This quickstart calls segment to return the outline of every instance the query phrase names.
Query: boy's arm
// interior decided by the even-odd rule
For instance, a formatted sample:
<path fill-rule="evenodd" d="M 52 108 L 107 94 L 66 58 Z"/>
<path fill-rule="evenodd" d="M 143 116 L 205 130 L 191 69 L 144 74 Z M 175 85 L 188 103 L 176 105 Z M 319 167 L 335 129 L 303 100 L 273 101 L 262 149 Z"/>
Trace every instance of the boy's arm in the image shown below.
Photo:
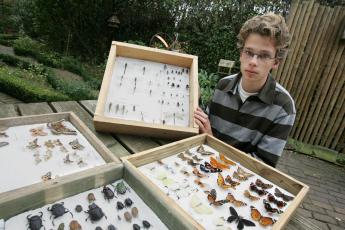
<path fill-rule="evenodd" d="M 284 148 L 287 141 L 288 136 L 293 126 L 295 118 L 296 113 L 290 114 L 283 113 L 283 115 L 277 118 L 272 122 L 272 126 L 257 145 L 257 155 L 267 163 L 274 167 L 275 167 L 279 159 L 282 154 Z"/>

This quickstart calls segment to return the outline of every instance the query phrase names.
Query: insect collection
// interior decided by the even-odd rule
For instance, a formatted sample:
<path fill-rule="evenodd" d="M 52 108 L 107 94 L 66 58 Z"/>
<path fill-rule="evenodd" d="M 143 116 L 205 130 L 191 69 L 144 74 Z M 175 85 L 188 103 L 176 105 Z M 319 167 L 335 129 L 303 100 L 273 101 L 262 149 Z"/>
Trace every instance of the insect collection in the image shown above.
<path fill-rule="evenodd" d="M 61 176 L 105 164 L 104 160 L 82 134 L 69 121 L 59 120 L 59 121 L 42 124 L 25 125 L 10 127 L 0 132 L 0 162 L 6 162 L 6 164 L 2 164 L 0 168 L 0 178 L 1 184 L 0 189 L 0 193 L 8 191 L 43 181 L 46 181 Z"/>
<path fill-rule="evenodd" d="M 294 198 L 291 194 L 254 173 L 207 145 L 201 145 L 160 160 L 139 167 L 138 169 L 163 191 L 166 195 L 170 197 L 198 223 L 206 229 L 270 229 Z"/>
<path fill-rule="evenodd" d="M 44 206 L 35 210 L 31 210 L 8 219 L 5 223 L 6 229 L 28 229 L 32 230 L 45 229 L 68 229 L 72 230 L 89 229 L 102 229 L 106 230 L 123 229 L 168 229 L 153 212 L 128 185 L 124 180 L 118 180 L 111 184 L 84 192 Z"/>
<path fill-rule="evenodd" d="M 109 87 L 107 98 L 105 103 L 104 116 L 114 118 L 137 121 L 153 124 L 170 125 L 177 126 L 188 127 L 189 123 L 189 72 L 189 68 L 187 68 L 155 62 L 123 57 L 116 57 L 113 75 Z"/>

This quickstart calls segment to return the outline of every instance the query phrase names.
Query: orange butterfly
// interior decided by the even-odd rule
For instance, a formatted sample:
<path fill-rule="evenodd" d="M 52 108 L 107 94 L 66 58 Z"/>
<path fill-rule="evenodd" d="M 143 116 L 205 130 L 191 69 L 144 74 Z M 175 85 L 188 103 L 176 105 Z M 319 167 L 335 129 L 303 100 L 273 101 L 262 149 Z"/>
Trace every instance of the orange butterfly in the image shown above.
<path fill-rule="evenodd" d="M 210 164 L 215 168 L 223 169 L 227 169 L 230 167 L 228 166 L 227 165 L 217 161 L 214 157 L 210 157 Z"/>
<path fill-rule="evenodd" d="M 225 155 L 221 153 L 219 153 L 219 156 L 221 160 L 227 164 L 232 165 L 232 166 L 236 165 L 236 163 L 232 161 L 225 157 Z"/>
<path fill-rule="evenodd" d="M 229 202 L 234 204 L 236 207 L 246 206 L 247 205 L 246 203 L 239 200 L 236 200 L 234 196 L 229 192 L 226 198 Z"/>
<path fill-rule="evenodd" d="M 250 209 L 251 207 L 251 216 L 253 220 L 257 221 L 263 226 L 273 225 L 276 221 L 277 220 L 275 220 L 270 217 L 266 217 L 261 215 L 261 214 L 255 207 L 251 206 Z"/>
<path fill-rule="evenodd" d="M 244 191 L 244 196 L 248 198 L 252 201 L 255 201 L 260 199 L 260 197 L 255 196 L 251 194 L 249 194 L 251 193 L 247 190 Z"/>

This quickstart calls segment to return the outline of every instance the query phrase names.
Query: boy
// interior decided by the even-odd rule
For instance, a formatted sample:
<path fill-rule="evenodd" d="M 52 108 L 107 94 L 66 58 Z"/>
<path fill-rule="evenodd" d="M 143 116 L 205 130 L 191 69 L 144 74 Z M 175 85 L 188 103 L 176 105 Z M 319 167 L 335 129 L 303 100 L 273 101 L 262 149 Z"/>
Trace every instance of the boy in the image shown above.
<path fill-rule="evenodd" d="M 208 109 L 208 116 L 199 108 L 195 111 L 194 116 L 200 128 L 200 132 L 210 134 L 245 152 L 250 154 L 254 157 L 262 160 L 270 165 L 275 167 L 286 143 L 287 138 L 295 119 L 296 112 L 294 102 L 289 93 L 279 84 L 273 79 L 270 73 L 271 70 L 278 68 L 280 62 L 286 55 L 289 42 L 289 31 L 282 16 L 271 13 L 260 16 L 256 16 L 245 22 L 238 36 L 238 46 L 241 50 L 240 59 L 241 66 L 240 73 L 223 78 L 218 83 L 212 100 Z"/>

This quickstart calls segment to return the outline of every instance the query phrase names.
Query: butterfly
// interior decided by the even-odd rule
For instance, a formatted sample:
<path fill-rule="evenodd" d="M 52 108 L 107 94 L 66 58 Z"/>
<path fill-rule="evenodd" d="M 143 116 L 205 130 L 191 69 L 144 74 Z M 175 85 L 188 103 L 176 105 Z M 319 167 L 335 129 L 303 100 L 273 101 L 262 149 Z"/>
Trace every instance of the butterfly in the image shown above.
<path fill-rule="evenodd" d="M 287 202 L 286 204 L 284 201 L 276 199 L 272 194 L 268 193 L 268 196 L 267 197 L 269 202 L 272 202 L 276 204 L 278 208 L 282 208 L 282 207 L 286 206 Z"/>
<path fill-rule="evenodd" d="M 206 169 L 207 168 L 211 173 L 222 172 L 222 169 L 216 168 L 213 167 L 210 163 L 206 162 L 204 164 Z"/>
<path fill-rule="evenodd" d="M 253 195 L 252 196 L 248 190 L 245 190 L 244 192 L 244 196 L 248 198 L 252 201 L 256 201 L 260 199 L 260 197 L 257 197 Z"/>
<path fill-rule="evenodd" d="M 264 206 L 267 212 L 280 214 L 284 212 L 283 211 L 279 209 L 275 208 L 274 208 L 269 204 L 271 203 L 268 203 L 266 199 L 263 200 Z"/>
<path fill-rule="evenodd" d="M 285 201 L 287 202 L 293 200 L 294 198 L 295 197 L 289 196 L 287 195 L 282 193 L 277 187 L 275 190 L 275 196 L 280 197 Z"/>
<path fill-rule="evenodd" d="M 251 215 L 252 219 L 259 222 L 261 224 L 259 225 L 265 226 L 272 225 L 277 221 L 275 220 L 270 217 L 262 216 L 261 214 L 255 207 L 251 206 L 250 209 L 251 207 Z"/>
<path fill-rule="evenodd" d="M 222 200 L 218 200 L 216 201 L 217 194 L 215 189 L 211 189 L 210 193 L 209 191 L 207 197 L 207 198 L 210 203 L 210 205 L 219 206 L 223 205 L 224 204 L 229 202 L 230 201 L 226 199 Z"/>
<path fill-rule="evenodd" d="M 213 213 L 213 209 L 210 207 L 202 203 L 202 202 L 195 194 L 191 197 L 190 204 L 191 206 L 196 213 L 200 214 L 204 214 L 209 215 Z"/>
<path fill-rule="evenodd" d="M 255 175 L 244 171 L 242 168 L 238 167 L 237 172 L 236 170 L 233 174 L 233 177 L 237 179 L 242 181 L 246 180 L 250 177 L 254 176 Z"/>
<path fill-rule="evenodd" d="M 167 177 L 167 174 L 164 172 L 159 172 L 157 176 L 156 177 L 157 179 L 161 181 L 163 185 L 168 187 L 169 186 L 175 183 L 175 181 Z"/>
<path fill-rule="evenodd" d="M 197 168 L 194 168 L 193 170 L 193 174 L 200 178 L 206 177 L 206 175 L 201 173 Z"/>
<path fill-rule="evenodd" d="M 203 159 L 201 158 L 199 158 L 195 155 L 191 158 L 194 160 L 198 162 L 199 162 Z"/>
<path fill-rule="evenodd" d="M 237 207 L 245 206 L 247 205 L 246 203 L 239 200 L 236 200 L 234 196 L 229 192 L 227 195 L 226 199 L 231 203 L 232 203 Z"/>
<path fill-rule="evenodd" d="M 257 179 L 255 183 L 258 187 L 260 187 L 264 189 L 268 189 L 273 187 L 273 185 L 271 184 L 266 184 L 262 181 L 259 179 Z"/>
<path fill-rule="evenodd" d="M 225 155 L 221 153 L 219 153 L 220 160 L 221 160 L 227 164 L 235 166 L 233 165 L 236 165 L 236 163 L 232 161 L 225 157 Z"/>
<path fill-rule="evenodd" d="M 215 168 L 224 169 L 228 169 L 229 167 L 227 165 L 217 161 L 214 157 L 210 157 L 210 164 Z"/>
<path fill-rule="evenodd" d="M 227 189 L 232 188 L 232 185 L 226 184 L 225 183 L 223 176 L 222 177 L 221 173 L 218 173 L 217 183 L 219 187 L 224 188 L 222 189 Z"/>
<path fill-rule="evenodd" d="M 197 149 L 196 151 L 202 155 L 212 155 L 215 153 L 208 151 L 206 151 L 203 146 L 204 145 L 200 145 Z"/>
<path fill-rule="evenodd" d="M 195 182 L 195 183 L 202 188 L 203 188 L 207 185 L 199 180 L 201 179 L 197 179 L 193 181 Z"/>
<path fill-rule="evenodd" d="M 260 189 L 253 183 L 251 183 L 250 186 L 250 190 L 256 192 L 259 196 L 263 196 L 263 195 L 267 194 L 267 191 Z"/>
<path fill-rule="evenodd" d="M 240 185 L 240 182 L 232 180 L 231 176 L 229 175 L 227 175 L 226 179 L 225 177 L 225 182 L 226 182 L 231 185 L 233 189 L 236 189 L 236 186 Z"/>
<path fill-rule="evenodd" d="M 242 230 L 244 227 L 245 226 L 257 226 L 252 221 L 242 218 L 244 217 L 239 216 L 235 209 L 232 207 L 229 208 L 231 214 L 227 219 L 228 222 L 231 223 L 234 221 L 237 223 L 237 228 L 238 230 Z"/>
<path fill-rule="evenodd" d="M 195 166 L 200 164 L 198 163 L 193 161 L 193 159 L 189 159 L 188 161 L 187 159 L 187 163 L 190 165 L 194 167 Z"/>
<path fill-rule="evenodd" d="M 182 152 L 176 156 L 178 157 L 184 161 L 190 160 L 190 158 L 185 156 L 183 152 Z"/>

